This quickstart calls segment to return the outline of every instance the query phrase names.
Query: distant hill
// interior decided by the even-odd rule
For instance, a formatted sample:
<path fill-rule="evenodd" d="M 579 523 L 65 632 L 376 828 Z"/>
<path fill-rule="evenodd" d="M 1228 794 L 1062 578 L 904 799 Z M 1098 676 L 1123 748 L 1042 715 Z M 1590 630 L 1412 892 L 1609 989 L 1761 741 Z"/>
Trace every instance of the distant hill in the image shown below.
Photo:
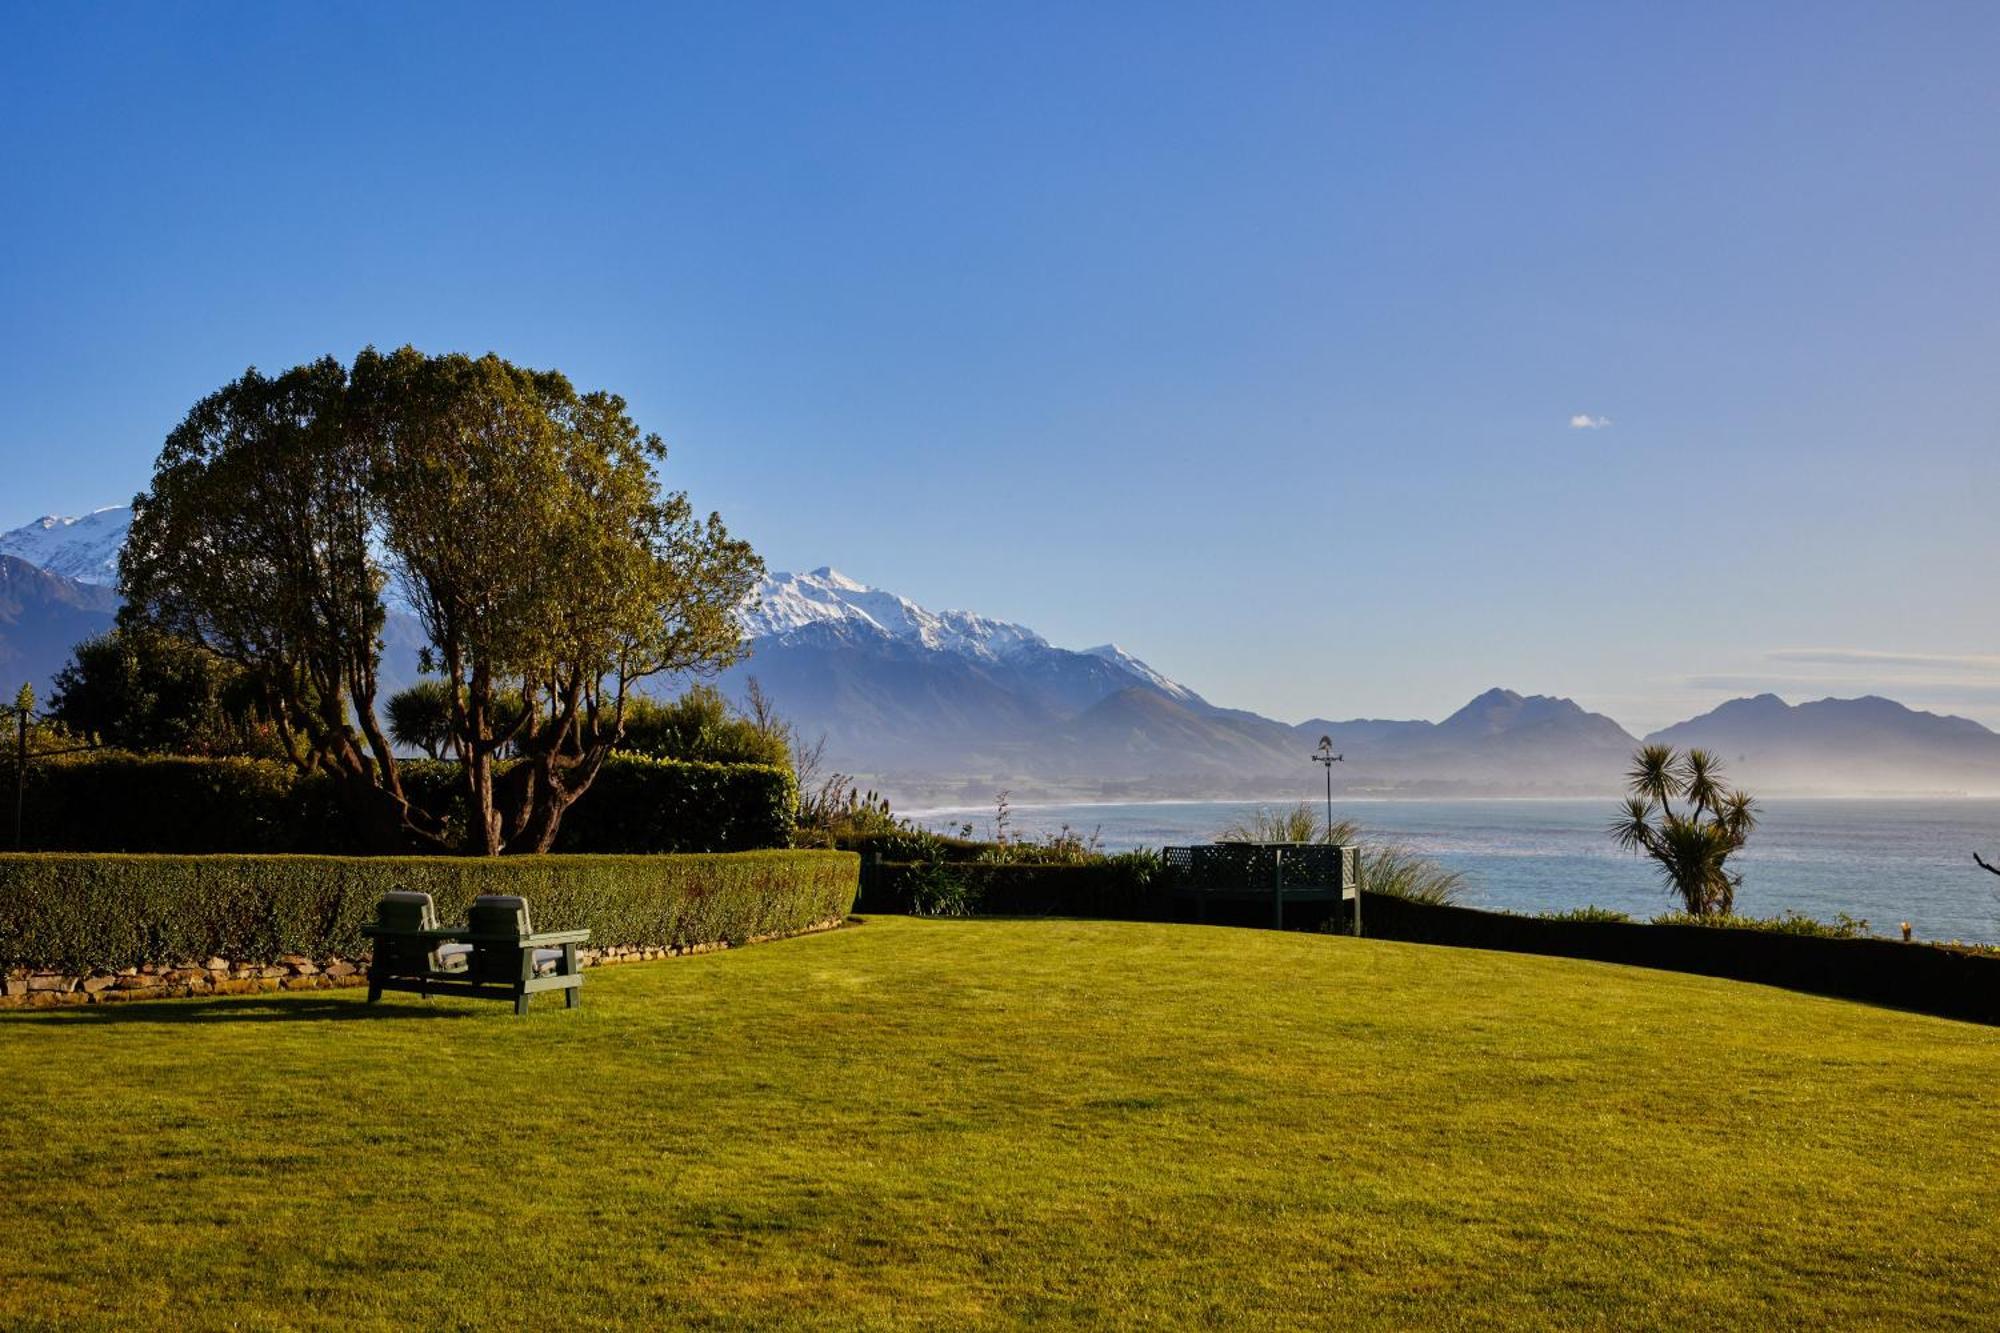
<path fill-rule="evenodd" d="M 114 590 L 57 575 L 13 556 L 0 555 L 0 693 L 8 705 L 22 683 L 32 683 L 40 700 L 47 701 L 52 677 L 69 659 L 72 646 L 111 627 L 119 604 Z"/>
<path fill-rule="evenodd" d="M 1480 695 L 1441 722 L 1371 720 L 1335 721 L 1315 718 L 1294 729 L 1301 742 L 1329 736 L 1351 772 L 1395 780 L 1455 780 L 1505 788 L 1548 787 L 1587 790 L 1614 790 L 1637 741 L 1611 718 L 1584 710 L 1572 700 L 1495 688 Z"/>
<path fill-rule="evenodd" d="M 1733 778 L 1749 786 L 1798 790 L 1907 792 L 1951 790 L 2000 793 L 2000 735 L 1970 719 L 1919 711 L 1885 698 L 1826 699 L 1793 705 L 1772 694 L 1730 700 L 1707 713 L 1652 734 L 1647 740 L 1682 746 L 1698 745 L 1717 751 Z"/>

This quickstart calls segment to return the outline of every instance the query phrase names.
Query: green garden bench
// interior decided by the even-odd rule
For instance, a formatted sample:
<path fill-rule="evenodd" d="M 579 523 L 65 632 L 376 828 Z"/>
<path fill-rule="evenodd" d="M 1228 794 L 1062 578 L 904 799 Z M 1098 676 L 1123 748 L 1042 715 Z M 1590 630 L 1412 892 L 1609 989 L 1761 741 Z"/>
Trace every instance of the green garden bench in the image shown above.
<path fill-rule="evenodd" d="M 474 900 L 464 926 L 440 926 L 429 894 L 397 890 L 383 895 L 377 906 L 377 919 L 361 928 L 375 944 L 368 974 L 370 1003 L 377 1001 L 385 990 L 429 995 L 452 994 L 513 1001 L 517 1015 L 526 1014 L 531 995 L 545 990 L 563 990 L 568 1009 L 580 1003 L 581 976 L 576 949 L 590 937 L 588 929 L 534 933 L 526 900 L 514 895 L 482 895 Z"/>

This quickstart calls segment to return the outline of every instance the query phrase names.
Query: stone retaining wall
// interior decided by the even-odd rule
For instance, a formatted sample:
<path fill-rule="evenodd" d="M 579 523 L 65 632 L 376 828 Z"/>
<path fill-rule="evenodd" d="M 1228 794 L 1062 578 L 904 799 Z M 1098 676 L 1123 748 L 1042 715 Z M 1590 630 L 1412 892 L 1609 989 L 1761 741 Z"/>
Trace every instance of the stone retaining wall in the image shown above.
<path fill-rule="evenodd" d="M 214 956 L 199 963 L 153 964 L 79 976 L 20 968 L 10 969 L 0 981 L 0 1008 L 42 1007 L 365 986 L 369 957 L 317 959 L 287 954 L 272 963 L 233 961 Z M 579 949 L 579 961 L 585 967 L 608 966 L 725 950 L 732 947 L 727 940 L 676 946 L 619 946 Z M 754 937 L 747 944 L 836 929 L 845 923 L 834 917 L 792 932 Z"/>

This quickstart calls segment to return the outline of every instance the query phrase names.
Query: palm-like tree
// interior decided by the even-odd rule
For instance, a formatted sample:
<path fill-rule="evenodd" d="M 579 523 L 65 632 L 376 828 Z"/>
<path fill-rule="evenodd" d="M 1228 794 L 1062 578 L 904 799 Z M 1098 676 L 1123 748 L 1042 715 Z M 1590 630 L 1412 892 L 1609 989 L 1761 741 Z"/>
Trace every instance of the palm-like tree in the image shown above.
<path fill-rule="evenodd" d="M 1725 788 L 1721 763 L 1711 752 L 1696 748 L 1681 753 L 1669 746 L 1654 744 L 1640 748 L 1628 776 L 1629 797 L 1608 831 L 1622 848 L 1652 857 L 1668 885 L 1691 915 L 1729 914 L 1742 877 L 1727 870 L 1728 857 L 1743 847 L 1758 820 L 1754 800 L 1747 792 Z"/>

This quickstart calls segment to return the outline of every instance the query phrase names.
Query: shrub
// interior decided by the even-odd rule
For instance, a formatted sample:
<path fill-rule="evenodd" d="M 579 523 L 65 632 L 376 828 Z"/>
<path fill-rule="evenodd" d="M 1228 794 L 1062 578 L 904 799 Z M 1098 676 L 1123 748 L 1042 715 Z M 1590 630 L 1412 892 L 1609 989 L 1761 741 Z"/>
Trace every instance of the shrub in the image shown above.
<path fill-rule="evenodd" d="M 1838 939 L 1865 938 L 1868 934 L 1869 921 L 1852 917 L 1845 912 L 1837 913 L 1833 923 L 1823 922 L 1796 911 L 1787 911 L 1777 917 L 1762 918 L 1716 913 L 1693 914 L 1677 910 L 1654 917 L 1653 925 L 1685 925 L 1762 931 L 1772 933 Z"/>
<path fill-rule="evenodd" d="M 641 696 L 628 700 L 621 751 L 648 757 L 718 763 L 746 763 L 790 767 L 791 758 L 786 736 L 775 725 L 762 725 L 734 710 L 715 687 L 697 683 L 677 698 L 663 702 Z"/>
<path fill-rule="evenodd" d="M 890 830 L 845 834 L 838 837 L 835 844 L 841 849 L 859 852 L 864 856 L 878 855 L 885 861 L 914 861 L 935 857 L 957 861 L 980 860 L 995 844 L 939 834 L 914 826 L 902 826 Z"/>
<path fill-rule="evenodd" d="M 1459 902 L 1468 891 L 1462 872 L 1449 870 L 1432 860 L 1397 844 L 1363 844 L 1361 850 L 1361 881 L 1365 894 L 1380 894 L 1433 904 L 1451 904 Z"/>
<path fill-rule="evenodd" d="M 547 856 L 518 858 L 0 854 L 0 966 L 31 966 L 73 973 L 154 963 L 197 963 L 211 956 L 265 962 L 286 954 L 352 957 L 367 950 L 359 928 L 387 889 L 412 889 L 431 893 L 444 920 L 458 920 L 478 892 L 520 893 L 529 900 L 538 929 L 590 928 L 592 946 L 686 946 L 786 933 L 844 915 L 853 907 L 859 859 L 848 853 L 787 850 L 674 856 Z"/>
<path fill-rule="evenodd" d="M 284 749 L 268 719 L 261 715 L 255 687 L 247 672 L 195 644 L 171 635 L 136 627 L 112 630 L 76 645 L 70 662 L 57 673 L 49 712 L 70 734 L 103 745 L 139 751 L 191 755 L 240 755 L 284 759 Z"/>
<path fill-rule="evenodd" d="M 1589 905 L 1583 907 L 1554 912 L 1539 913 L 1540 919 L 1552 921 L 1610 923 L 1630 923 L 1632 919 L 1626 912 Z"/>

